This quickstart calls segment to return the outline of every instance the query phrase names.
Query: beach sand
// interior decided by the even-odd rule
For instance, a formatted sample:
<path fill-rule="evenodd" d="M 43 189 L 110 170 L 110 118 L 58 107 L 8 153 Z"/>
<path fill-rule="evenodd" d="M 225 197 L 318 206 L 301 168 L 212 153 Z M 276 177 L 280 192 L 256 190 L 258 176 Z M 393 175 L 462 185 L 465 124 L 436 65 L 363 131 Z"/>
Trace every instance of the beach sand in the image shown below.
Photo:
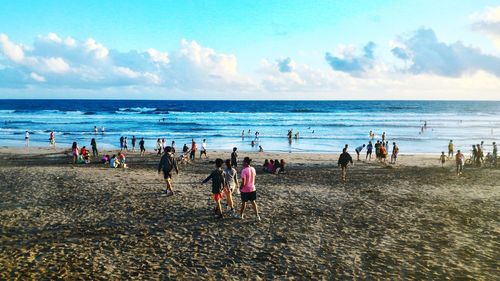
<path fill-rule="evenodd" d="M 342 184 L 336 163 L 337 155 L 315 154 L 240 153 L 240 160 L 245 156 L 251 156 L 258 172 L 256 184 L 262 221 L 256 222 L 251 208 L 246 209 L 246 219 L 227 218 L 215 219 L 212 212 L 213 202 L 209 203 L 210 185 L 199 185 L 213 168 L 213 160 L 218 156 L 229 157 L 229 152 L 209 152 L 209 159 L 197 160 L 194 164 L 180 165 L 180 174 L 174 177 L 175 196 L 165 198 L 163 178 L 155 172 L 159 157 L 152 154 L 142 157 L 132 153 L 127 154 L 130 168 L 126 170 L 105 168 L 101 165 L 71 167 L 69 154 L 38 148 L 22 149 L 0 148 L 0 280 L 49 279 L 84 279 L 107 280 L 130 279 L 184 279 L 189 280 L 212 279 L 223 280 L 296 279 L 301 280 L 324 279 L 395 279 L 413 280 L 462 279 L 497 280 L 500 255 L 499 233 L 500 169 L 467 167 L 463 176 L 459 178 L 455 175 L 452 160 L 442 169 L 438 161 L 439 156 L 401 155 L 397 165 L 382 165 L 376 161 L 355 163 L 349 170 L 348 182 Z M 262 173 L 261 168 L 264 158 L 283 159 L 288 163 L 286 174 L 276 175 Z M 241 202 L 236 195 L 237 208 Z"/>

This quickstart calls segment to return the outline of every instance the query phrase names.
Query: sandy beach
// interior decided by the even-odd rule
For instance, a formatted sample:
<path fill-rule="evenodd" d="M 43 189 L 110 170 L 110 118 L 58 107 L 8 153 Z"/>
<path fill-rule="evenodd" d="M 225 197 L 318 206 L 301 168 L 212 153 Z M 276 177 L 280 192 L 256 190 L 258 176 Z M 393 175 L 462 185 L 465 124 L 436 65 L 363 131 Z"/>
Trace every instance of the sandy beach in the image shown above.
<path fill-rule="evenodd" d="M 66 152 L 37 148 L 24 149 L 0 148 L 0 280 L 66 279 L 118 280 L 122 279 L 243 280 L 286 279 L 309 280 L 441 280 L 445 279 L 494 280 L 498 278 L 499 237 L 500 168 L 467 168 L 460 178 L 454 172 L 454 161 L 449 161 L 443 169 L 438 161 L 439 155 L 401 155 L 397 165 L 360 161 L 350 168 L 347 183 L 341 183 L 335 154 L 263 153 L 240 153 L 240 160 L 245 156 L 252 157 L 258 173 L 256 183 L 262 222 L 255 221 L 252 209 L 247 209 L 245 219 L 230 218 L 216 219 L 212 212 L 213 203 L 209 202 L 210 186 L 200 184 L 214 167 L 213 161 L 216 157 L 229 158 L 229 152 L 208 151 L 209 158 L 180 166 L 180 174 L 174 177 L 174 187 L 178 193 L 170 198 L 163 195 L 164 179 L 155 172 L 159 157 L 150 153 L 142 158 L 136 153 L 127 153 L 128 170 L 106 168 L 99 164 L 70 166 L 71 157 Z M 264 159 L 284 159 L 288 164 L 286 173 L 278 175 L 264 173 L 261 168 Z M 241 200 L 236 196 L 236 206 Z"/>

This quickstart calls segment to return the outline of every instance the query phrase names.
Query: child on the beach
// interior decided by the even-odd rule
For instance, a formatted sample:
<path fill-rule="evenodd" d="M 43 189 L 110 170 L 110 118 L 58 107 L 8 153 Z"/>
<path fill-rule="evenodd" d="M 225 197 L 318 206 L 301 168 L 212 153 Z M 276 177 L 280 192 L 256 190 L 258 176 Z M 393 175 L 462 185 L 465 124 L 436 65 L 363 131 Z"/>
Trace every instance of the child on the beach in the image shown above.
<path fill-rule="evenodd" d="M 158 173 L 163 172 L 164 179 L 166 184 L 166 189 L 165 191 L 168 197 L 174 195 L 172 181 L 172 173 L 171 173 L 175 168 L 176 174 L 178 174 L 178 170 L 176 161 L 174 157 L 172 156 L 171 151 L 171 147 L 167 146 L 158 166 Z"/>
<path fill-rule="evenodd" d="M 256 201 L 256 194 L 255 181 L 256 173 L 255 169 L 251 165 L 251 161 L 252 161 L 249 157 L 245 157 L 243 161 L 243 165 L 244 167 L 241 172 L 240 176 L 242 181 L 240 189 L 241 195 L 241 199 L 242 203 L 240 211 L 240 218 L 243 219 L 244 217 L 244 211 L 246 207 L 246 202 L 250 201 L 254 210 L 256 214 L 257 220 L 260 221 L 261 219 L 259 215 L 258 209 Z"/>
<path fill-rule="evenodd" d="M 223 216 L 221 204 L 221 200 L 223 197 L 223 192 L 226 185 L 224 173 L 222 169 L 223 159 L 217 158 L 215 162 L 216 169 L 201 183 L 204 184 L 211 180 L 212 180 L 212 197 L 215 202 L 215 207 L 214 211 L 218 216 L 218 218 L 222 218 Z"/>
<path fill-rule="evenodd" d="M 455 156 L 457 171 L 457 175 L 460 176 L 462 174 L 464 162 L 464 155 L 460 152 L 462 151 L 458 150 L 456 155 Z"/>
<path fill-rule="evenodd" d="M 441 163 L 443 168 L 444 168 L 444 165 L 446 161 L 446 156 L 444 151 L 442 151 L 442 153 L 439 160 L 440 160 Z"/>
<path fill-rule="evenodd" d="M 233 201 L 232 194 L 237 188 L 239 184 L 237 176 L 237 172 L 235 168 L 232 167 L 230 158 L 225 161 L 226 167 L 224 171 L 225 182 L 226 186 L 224 190 L 226 197 L 227 205 L 230 209 L 230 212 L 233 213 L 234 211 Z"/>

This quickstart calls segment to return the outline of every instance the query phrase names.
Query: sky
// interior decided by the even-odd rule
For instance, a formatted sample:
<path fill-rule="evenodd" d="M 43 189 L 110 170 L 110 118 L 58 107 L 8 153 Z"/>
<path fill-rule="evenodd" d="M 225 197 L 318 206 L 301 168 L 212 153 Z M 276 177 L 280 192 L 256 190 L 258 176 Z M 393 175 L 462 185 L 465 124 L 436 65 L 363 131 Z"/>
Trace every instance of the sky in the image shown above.
<path fill-rule="evenodd" d="M 476 0 L 472 1 L 442 0 L 399 1 L 381 0 L 359 1 L 336 0 L 324 1 L 244 1 L 89 1 L 14 1 L 0 0 L 0 98 L 218 99 L 278 99 L 282 100 L 391 99 L 500 100 L 500 4 L 496 1 Z"/>

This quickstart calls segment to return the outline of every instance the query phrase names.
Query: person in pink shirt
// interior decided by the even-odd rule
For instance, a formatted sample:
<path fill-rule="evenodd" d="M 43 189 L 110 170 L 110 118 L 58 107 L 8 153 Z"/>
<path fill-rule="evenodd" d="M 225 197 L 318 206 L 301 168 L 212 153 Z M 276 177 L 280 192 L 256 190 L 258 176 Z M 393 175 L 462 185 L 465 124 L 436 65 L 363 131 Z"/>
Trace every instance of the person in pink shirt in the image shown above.
<path fill-rule="evenodd" d="M 244 167 L 240 173 L 241 177 L 241 185 L 240 189 L 241 193 L 241 199 L 242 203 L 240 211 L 241 218 L 244 219 L 244 211 L 246 207 L 246 202 L 250 201 L 254 210 L 256 214 L 257 220 L 260 221 L 261 219 L 259 215 L 258 208 L 256 202 L 256 193 L 255 182 L 256 172 L 254 168 L 250 165 L 252 160 L 248 157 L 244 157 L 243 164 Z"/>

